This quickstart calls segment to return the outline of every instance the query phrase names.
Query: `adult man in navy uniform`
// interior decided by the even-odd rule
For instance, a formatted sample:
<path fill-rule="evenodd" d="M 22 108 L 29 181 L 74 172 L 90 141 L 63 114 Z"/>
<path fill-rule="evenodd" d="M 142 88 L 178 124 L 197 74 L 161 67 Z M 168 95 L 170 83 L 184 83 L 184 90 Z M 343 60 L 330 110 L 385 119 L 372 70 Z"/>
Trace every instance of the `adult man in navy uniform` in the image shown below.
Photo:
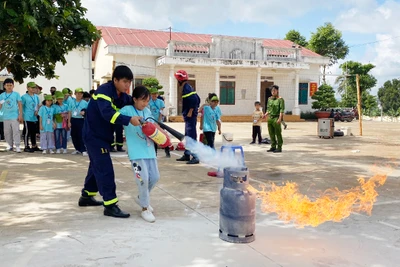
<path fill-rule="evenodd" d="M 113 141 L 113 124 L 127 125 L 130 123 L 136 126 L 140 125 L 140 117 L 131 117 L 122 115 L 117 111 L 124 106 L 132 104 L 132 98 L 125 92 L 130 88 L 133 77 L 132 71 L 126 66 L 117 66 L 113 73 L 111 81 L 99 87 L 94 95 L 87 108 L 83 132 L 83 137 L 87 150 L 90 162 L 82 193 L 78 203 L 79 206 L 104 206 L 104 215 L 115 217 L 126 218 L 131 215 L 122 211 L 117 205 L 118 199 L 116 195 L 116 187 L 113 167 L 110 155 L 111 145 Z M 98 190 L 102 196 L 104 202 L 93 199 Z"/>
<path fill-rule="evenodd" d="M 174 75 L 182 89 L 182 114 L 184 119 L 185 125 L 185 136 L 191 137 L 193 140 L 197 140 L 197 133 L 196 129 L 198 110 L 200 102 L 200 98 L 188 82 L 189 76 L 185 70 L 178 70 Z M 187 164 L 198 164 L 199 160 L 196 155 L 192 153 L 188 150 L 184 150 L 184 154 L 181 158 L 175 159 L 178 161 L 186 161 Z M 190 159 L 190 155 L 192 155 L 192 159 Z"/>

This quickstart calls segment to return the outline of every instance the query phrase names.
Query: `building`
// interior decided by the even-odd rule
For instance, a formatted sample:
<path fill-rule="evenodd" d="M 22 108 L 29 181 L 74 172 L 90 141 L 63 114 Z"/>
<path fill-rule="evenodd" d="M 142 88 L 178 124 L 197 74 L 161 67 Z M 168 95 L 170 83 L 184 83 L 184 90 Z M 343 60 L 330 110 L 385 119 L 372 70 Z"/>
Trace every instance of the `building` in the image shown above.
<path fill-rule="evenodd" d="M 252 113 L 254 101 L 260 100 L 264 108 L 269 95 L 269 87 L 274 84 L 280 85 L 280 94 L 286 101 L 286 110 L 295 115 L 300 115 L 301 111 L 311 111 L 311 95 L 310 84 L 317 87 L 320 75 L 320 66 L 328 63 L 329 59 L 321 56 L 305 48 L 300 47 L 287 40 L 279 40 L 235 37 L 217 35 L 168 32 L 108 27 L 98 27 L 102 32 L 102 38 L 93 45 L 94 77 L 95 87 L 110 79 L 113 68 L 118 65 L 126 65 L 131 68 L 135 76 L 135 85 L 139 85 L 144 78 L 155 76 L 164 87 L 166 102 L 170 115 L 180 115 L 182 103 L 180 91 L 173 75 L 177 69 L 185 69 L 189 74 L 190 82 L 203 100 L 209 92 L 214 92 L 220 96 L 220 103 L 222 111 L 225 115 L 244 115 Z"/>
<path fill-rule="evenodd" d="M 71 90 L 80 87 L 87 91 L 92 90 L 92 56 L 90 47 L 81 47 L 83 48 L 78 48 L 71 51 L 65 56 L 67 63 L 64 65 L 60 62 L 56 64 L 55 73 L 58 77 L 50 80 L 43 76 L 39 76 L 33 79 L 29 77 L 25 78 L 23 84 L 15 83 L 14 91 L 19 92 L 22 96 L 26 91 L 26 84 L 31 81 L 35 82 L 43 88 L 42 92 L 48 94 L 51 86 L 55 86 L 57 90 L 61 90 L 66 87 L 70 88 Z M 0 85 L 2 86 L 3 81 L 7 78 L 12 78 L 12 75 L 3 70 L 0 74 Z"/>

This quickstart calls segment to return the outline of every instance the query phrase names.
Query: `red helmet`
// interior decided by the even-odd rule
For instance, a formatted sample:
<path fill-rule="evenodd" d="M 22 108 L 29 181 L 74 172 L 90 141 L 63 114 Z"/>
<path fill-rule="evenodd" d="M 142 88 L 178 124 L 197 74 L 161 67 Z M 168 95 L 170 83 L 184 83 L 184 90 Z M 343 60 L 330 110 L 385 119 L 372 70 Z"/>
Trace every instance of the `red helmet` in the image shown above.
<path fill-rule="evenodd" d="M 188 75 L 186 71 L 182 70 L 178 70 L 174 75 L 177 80 L 180 81 L 187 81 L 188 79 Z"/>

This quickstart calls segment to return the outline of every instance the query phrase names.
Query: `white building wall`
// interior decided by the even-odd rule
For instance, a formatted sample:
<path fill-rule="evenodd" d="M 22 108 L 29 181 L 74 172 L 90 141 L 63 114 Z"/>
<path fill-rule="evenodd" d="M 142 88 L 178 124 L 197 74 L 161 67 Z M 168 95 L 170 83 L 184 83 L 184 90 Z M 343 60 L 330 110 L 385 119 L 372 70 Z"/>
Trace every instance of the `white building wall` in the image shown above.
<path fill-rule="evenodd" d="M 116 54 L 114 56 L 116 66 L 121 65 L 125 65 L 131 68 L 135 78 L 139 78 L 154 77 L 156 76 L 156 61 L 157 57 L 155 56 L 130 55 Z"/>
<path fill-rule="evenodd" d="M 39 76 L 34 79 L 28 77 L 24 79 L 24 84 L 15 83 L 15 87 L 14 90 L 18 92 L 22 95 L 26 93 L 26 84 L 31 81 L 35 82 L 43 88 L 42 93 L 49 94 L 51 86 L 55 86 L 57 90 L 61 90 L 66 87 L 71 88 L 69 89 L 73 90 L 80 87 L 87 91 L 91 90 L 91 66 L 92 62 L 91 55 L 91 48 L 86 47 L 84 48 L 76 49 L 72 51 L 65 56 L 67 62 L 64 66 L 62 63 L 56 63 L 55 74 L 60 77 L 57 79 L 51 79 L 49 80 L 42 76 Z"/>
<path fill-rule="evenodd" d="M 114 58 L 113 56 L 108 54 L 108 50 L 107 45 L 102 38 L 101 38 L 98 44 L 96 55 L 94 63 L 94 80 L 98 81 L 100 85 L 107 82 L 107 79 L 101 77 L 109 76 L 111 77 Z"/>

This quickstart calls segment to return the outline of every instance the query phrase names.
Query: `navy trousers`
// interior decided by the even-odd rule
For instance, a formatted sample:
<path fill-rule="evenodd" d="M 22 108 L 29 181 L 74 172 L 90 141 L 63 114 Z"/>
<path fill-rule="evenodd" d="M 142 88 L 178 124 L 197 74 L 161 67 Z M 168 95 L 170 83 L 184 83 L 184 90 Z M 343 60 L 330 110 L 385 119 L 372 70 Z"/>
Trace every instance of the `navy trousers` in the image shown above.
<path fill-rule="evenodd" d="M 185 128 L 185 136 L 187 136 L 195 140 L 197 140 L 197 129 L 196 131 L 197 118 L 196 116 L 188 117 L 184 116 Z M 188 150 L 185 150 L 184 154 L 189 156 L 191 155 L 196 158 L 197 157 Z"/>
<path fill-rule="evenodd" d="M 86 149 L 83 140 L 83 133 L 84 119 L 82 118 L 71 118 L 71 136 L 72 140 L 75 150 L 81 152 L 81 153 L 86 151 Z"/>
<path fill-rule="evenodd" d="M 112 162 L 110 155 L 110 150 L 111 148 L 110 143 L 103 140 L 91 137 L 93 138 L 85 138 L 85 143 L 90 161 L 89 167 L 85 181 L 84 187 L 82 190 L 82 196 L 94 196 L 97 191 L 99 191 L 103 198 L 105 207 L 106 206 L 114 204 L 118 201 L 116 194 L 116 188 L 114 172 Z"/>

